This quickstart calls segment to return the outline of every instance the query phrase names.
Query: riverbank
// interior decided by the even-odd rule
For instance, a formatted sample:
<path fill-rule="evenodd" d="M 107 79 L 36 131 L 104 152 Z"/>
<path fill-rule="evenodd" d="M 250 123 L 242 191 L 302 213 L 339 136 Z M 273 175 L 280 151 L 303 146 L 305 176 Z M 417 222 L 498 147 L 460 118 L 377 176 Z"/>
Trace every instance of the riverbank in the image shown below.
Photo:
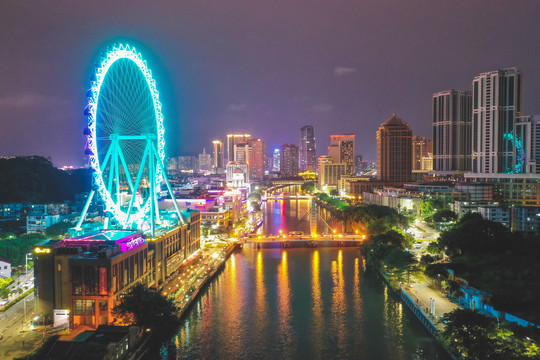
<path fill-rule="evenodd" d="M 419 293 L 414 291 L 411 286 L 403 287 L 396 280 L 381 272 L 376 272 L 384 281 L 394 296 L 402 302 L 441 346 L 452 359 L 457 360 L 455 356 L 438 335 L 444 328 L 444 324 L 438 319 L 445 314 L 458 308 L 459 307 L 445 298 L 445 295 L 433 289 L 431 294 L 423 294 L 419 296 Z M 437 303 L 442 303 L 443 299 L 451 305 L 445 304 L 444 310 L 437 311 Z M 426 298 L 430 296 L 429 301 L 426 301 Z"/>

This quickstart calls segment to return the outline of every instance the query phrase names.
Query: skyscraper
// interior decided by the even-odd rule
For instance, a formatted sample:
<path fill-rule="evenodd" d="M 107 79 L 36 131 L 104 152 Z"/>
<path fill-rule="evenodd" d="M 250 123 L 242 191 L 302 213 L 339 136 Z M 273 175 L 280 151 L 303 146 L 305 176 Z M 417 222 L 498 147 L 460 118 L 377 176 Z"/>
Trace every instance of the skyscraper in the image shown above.
<path fill-rule="evenodd" d="M 470 171 L 471 167 L 471 129 L 472 107 L 472 96 L 470 92 L 464 92 L 453 90 L 448 90 L 433 94 L 433 148 L 434 170 L 443 172 L 464 171 Z"/>
<path fill-rule="evenodd" d="M 472 172 L 485 174 L 508 173 L 513 173 L 514 155 L 514 141 L 513 130 L 516 116 L 521 115 L 522 107 L 522 91 L 521 72 L 515 68 L 499 70 L 483 73 L 474 78 L 472 98 L 473 105 L 472 110 Z"/>
<path fill-rule="evenodd" d="M 345 163 L 346 175 L 353 175 L 355 170 L 355 134 L 344 134 L 342 135 L 331 135 L 331 143 L 328 149 L 328 155 L 332 157 L 335 163 Z"/>
<path fill-rule="evenodd" d="M 247 143 L 252 137 L 251 135 L 247 134 L 228 134 L 227 137 L 227 161 L 236 161 L 234 158 L 234 148 L 235 144 L 240 143 Z"/>
<path fill-rule="evenodd" d="M 272 171 L 279 172 L 280 170 L 280 150 L 279 148 L 275 148 L 273 151 L 273 152 Z"/>
<path fill-rule="evenodd" d="M 281 146 L 280 167 L 281 175 L 285 177 L 290 177 L 298 175 L 298 146 L 291 144 L 286 144 Z"/>
<path fill-rule="evenodd" d="M 317 167 L 316 148 L 314 129 L 312 125 L 309 125 L 301 127 L 300 132 L 300 138 L 299 161 L 299 169 L 302 171 L 315 171 Z"/>
<path fill-rule="evenodd" d="M 212 167 L 212 159 L 211 155 L 206 153 L 205 148 L 203 148 L 203 153 L 199 155 L 199 171 L 204 172 L 210 171 Z"/>
<path fill-rule="evenodd" d="M 219 169 L 223 169 L 225 168 L 224 155 L 224 151 L 223 142 L 220 140 L 215 140 L 211 143 L 213 143 L 213 150 L 214 164 L 214 168 Z"/>
<path fill-rule="evenodd" d="M 265 142 L 260 139 L 253 138 L 249 142 L 250 147 L 248 157 L 248 162 L 251 180 L 262 180 L 264 176 L 265 165 L 266 157 L 266 146 Z"/>
<path fill-rule="evenodd" d="M 382 124 L 377 132 L 377 179 L 382 181 L 395 182 L 406 182 L 411 180 L 412 174 L 412 131 L 408 123 L 401 119 L 394 113 L 392 117 Z"/>
<path fill-rule="evenodd" d="M 517 174 L 519 173 L 530 174 L 540 174 L 540 115 L 535 115 L 533 116 L 525 116 L 517 117 L 514 126 L 514 157 L 513 172 Z"/>
<path fill-rule="evenodd" d="M 431 156 L 433 152 L 433 141 L 428 139 L 425 137 L 412 136 L 412 170 L 425 170 L 422 165 L 423 160 Z"/>

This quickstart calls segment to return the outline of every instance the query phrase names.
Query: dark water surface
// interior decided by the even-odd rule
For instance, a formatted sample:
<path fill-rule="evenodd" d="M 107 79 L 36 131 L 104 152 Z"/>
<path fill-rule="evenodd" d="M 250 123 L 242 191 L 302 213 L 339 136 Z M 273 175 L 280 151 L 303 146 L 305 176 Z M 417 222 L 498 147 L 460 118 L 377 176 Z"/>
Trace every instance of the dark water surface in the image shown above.
<path fill-rule="evenodd" d="M 228 261 L 224 270 L 208 287 L 186 316 L 180 331 L 175 340 L 177 353 L 171 357 L 183 359 L 447 359 L 442 349 L 400 302 L 393 298 L 380 280 L 369 273 L 364 273 L 359 250 L 355 248 L 338 249 L 267 249 L 263 250 L 247 249 L 234 253 Z"/>
<path fill-rule="evenodd" d="M 223 271 L 209 285 L 186 315 L 178 335 L 174 340 L 177 348 L 169 350 L 168 358 L 189 359 L 437 359 L 448 359 L 447 355 L 408 310 L 396 299 L 391 296 L 382 281 L 369 272 L 364 272 L 360 251 L 356 248 L 328 249 L 268 249 L 260 250 L 245 248 L 232 255 Z M 264 223 L 261 230 L 264 235 L 299 230 L 309 234 L 309 216 L 305 216 L 311 209 L 311 199 L 298 199 L 263 202 Z M 316 227 L 319 233 L 329 232 L 327 223 L 319 219 Z"/>

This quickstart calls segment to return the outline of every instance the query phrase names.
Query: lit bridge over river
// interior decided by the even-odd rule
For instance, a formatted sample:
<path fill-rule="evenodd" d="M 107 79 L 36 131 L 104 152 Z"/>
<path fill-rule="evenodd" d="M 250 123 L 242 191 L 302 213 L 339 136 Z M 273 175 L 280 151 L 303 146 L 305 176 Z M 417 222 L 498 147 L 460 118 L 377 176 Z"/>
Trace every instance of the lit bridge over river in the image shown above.
<path fill-rule="evenodd" d="M 316 236 L 300 235 L 275 235 L 240 238 L 238 240 L 239 245 L 246 245 L 253 248 L 294 248 L 317 247 L 353 247 L 360 246 L 365 239 L 365 236 L 361 235 L 351 235 L 353 234 L 341 235 L 330 235 L 320 235 Z"/>

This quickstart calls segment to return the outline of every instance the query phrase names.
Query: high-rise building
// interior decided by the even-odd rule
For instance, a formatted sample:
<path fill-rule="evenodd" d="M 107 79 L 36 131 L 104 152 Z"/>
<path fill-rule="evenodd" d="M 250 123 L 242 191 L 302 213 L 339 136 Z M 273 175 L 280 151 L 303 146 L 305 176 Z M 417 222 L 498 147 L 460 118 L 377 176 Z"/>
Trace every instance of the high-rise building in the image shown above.
<path fill-rule="evenodd" d="M 250 151 L 251 151 L 250 146 L 247 142 L 244 142 L 240 143 L 236 143 L 234 146 L 233 159 L 229 161 L 247 163 Z"/>
<path fill-rule="evenodd" d="M 356 155 L 355 158 L 355 175 L 360 175 L 362 170 L 362 167 L 363 159 L 362 155 Z"/>
<path fill-rule="evenodd" d="M 411 180 L 412 174 L 412 131 L 408 123 L 400 118 L 394 113 L 392 117 L 382 124 L 377 132 L 377 179 L 382 181 L 395 182 L 406 182 Z"/>
<path fill-rule="evenodd" d="M 536 115 L 532 116 L 525 116 L 517 117 L 514 126 L 513 138 L 514 150 L 514 156 L 513 173 L 540 174 L 540 115 Z"/>
<path fill-rule="evenodd" d="M 430 158 L 433 152 L 433 141 L 428 139 L 425 137 L 412 136 L 412 156 L 413 166 L 412 170 L 424 170 L 422 165 L 423 159 Z"/>
<path fill-rule="evenodd" d="M 506 173 L 510 174 L 514 172 L 514 140 L 513 133 L 516 116 L 520 116 L 522 109 L 522 89 L 521 72 L 515 68 L 499 70 L 479 74 L 473 79 L 472 108 L 472 172 L 484 174 Z"/>
<path fill-rule="evenodd" d="M 320 187 L 327 186 L 333 187 L 337 187 L 339 181 L 342 176 L 346 175 L 346 163 L 335 163 L 333 157 L 323 155 L 318 157 L 318 183 Z"/>
<path fill-rule="evenodd" d="M 282 145 L 280 155 L 280 169 L 281 175 L 285 177 L 290 177 L 298 175 L 298 146 L 291 144 L 286 144 Z"/>
<path fill-rule="evenodd" d="M 316 148 L 314 129 L 312 125 L 309 125 L 301 127 L 300 132 L 299 164 L 299 169 L 302 171 L 315 171 L 317 167 Z"/>
<path fill-rule="evenodd" d="M 442 172 L 470 171 L 471 167 L 471 140 L 472 94 L 469 92 L 464 92 L 453 90 L 448 90 L 433 94 L 433 120 L 432 124 L 433 128 L 433 152 L 434 170 Z"/>
<path fill-rule="evenodd" d="M 203 148 L 203 153 L 199 155 L 199 171 L 204 172 L 209 172 L 212 168 L 212 159 L 211 155 L 206 153 L 205 148 Z"/>
<path fill-rule="evenodd" d="M 273 151 L 272 171 L 277 172 L 281 171 L 280 170 L 280 150 L 279 148 L 275 148 Z"/>
<path fill-rule="evenodd" d="M 254 139 L 254 138 L 249 141 L 250 148 L 249 146 L 248 162 L 251 180 L 261 180 L 264 178 L 264 174 L 266 157 L 266 146 L 265 142 L 260 139 Z"/>
<path fill-rule="evenodd" d="M 223 170 L 225 168 L 224 153 L 224 149 L 223 142 L 220 140 L 215 140 L 211 143 L 213 143 L 213 151 L 214 163 L 213 165 L 215 169 L 218 169 L 217 172 L 220 173 L 219 169 Z"/>
<path fill-rule="evenodd" d="M 328 155 L 332 157 L 335 163 L 344 163 L 346 166 L 346 175 L 353 175 L 355 170 L 355 134 L 344 134 L 342 135 L 331 135 L 331 143 L 328 149 Z"/>
<path fill-rule="evenodd" d="M 227 137 L 227 161 L 237 161 L 234 157 L 234 148 L 235 144 L 240 143 L 247 143 L 252 137 L 251 135 L 247 134 L 228 134 Z"/>

